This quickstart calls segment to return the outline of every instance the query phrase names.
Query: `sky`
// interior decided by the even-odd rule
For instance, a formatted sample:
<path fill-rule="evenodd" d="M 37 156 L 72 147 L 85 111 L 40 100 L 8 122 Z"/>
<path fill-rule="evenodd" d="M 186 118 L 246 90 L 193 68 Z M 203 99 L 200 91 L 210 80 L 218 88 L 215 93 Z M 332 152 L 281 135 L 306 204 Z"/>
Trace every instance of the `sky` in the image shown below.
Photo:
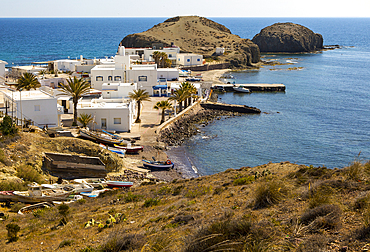
<path fill-rule="evenodd" d="M 191 15 L 196 15 L 206 17 L 370 17 L 370 0 L 352 0 L 348 1 L 332 0 L 312 0 L 308 1 L 294 0 L 179 0 L 81 0 L 64 0 L 60 1 L 40 0 L 0 0 L 0 18 L 13 17 L 169 17 Z"/>

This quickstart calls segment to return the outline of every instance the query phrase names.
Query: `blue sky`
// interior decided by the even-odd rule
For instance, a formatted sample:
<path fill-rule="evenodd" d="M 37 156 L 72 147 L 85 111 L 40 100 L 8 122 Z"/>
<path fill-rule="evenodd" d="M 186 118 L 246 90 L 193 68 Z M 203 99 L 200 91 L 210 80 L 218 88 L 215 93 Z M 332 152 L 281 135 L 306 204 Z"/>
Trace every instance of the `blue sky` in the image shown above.
<path fill-rule="evenodd" d="M 47 0 L 0 0 L 0 17 L 170 17 L 182 15 L 195 15 L 207 17 L 370 17 L 370 0 L 352 0 L 348 1 L 332 0 L 312 0 L 308 1 L 292 0 L 184 0 L 180 1 L 176 0 L 74 0 L 53 1 Z"/>

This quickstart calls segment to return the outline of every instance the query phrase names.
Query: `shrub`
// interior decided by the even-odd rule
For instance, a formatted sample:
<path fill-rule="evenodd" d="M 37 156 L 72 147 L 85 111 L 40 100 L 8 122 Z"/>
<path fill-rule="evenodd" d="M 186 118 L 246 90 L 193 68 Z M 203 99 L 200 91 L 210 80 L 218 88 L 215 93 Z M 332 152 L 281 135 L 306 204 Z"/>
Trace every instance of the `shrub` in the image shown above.
<path fill-rule="evenodd" d="M 140 201 L 143 197 L 142 195 L 133 194 L 132 192 L 128 192 L 128 193 L 124 195 L 124 202 L 128 203 L 129 202 L 136 202 Z"/>
<path fill-rule="evenodd" d="M 254 206 L 256 209 L 263 208 L 276 204 L 286 197 L 288 194 L 288 190 L 287 188 L 282 182 L 278 181 L 270 181 L 262 184 L 258 186 L 256 190 L 255 197 Z"/>
<path fill-rule="evenodd" d="M 66 246 L 70 246 L 75 242 L 72 240 L 67 239 L 65 240 L 64 240 L 59 244 L 58 248 L 62 248 Z"/>
<path fill-rule="evenodd" d="M 99 251 L 104 252 L 125 251 L 131 251 L 140 250 L 145 245 L 146 241 L 146 239 L 144 235 L 140 234 L 128 234 L 123 231 L 117 232 L 119 233 L 112 232 L 110 236 L 108 237 L 108 241 L 104 244 L 103 244 L 99 250 Z"/>
<path fill-rule="evenodd" d="M 160 199 L 152 198 L 145 200 L 144 205 L 142 206 L 147 207 L 156 206 L 160 203 Z"/>
<path fill-rule="evenodd" d="M 195 198 L 206 194 L 212 191 L 212 186 L 198 186 L 192 190 L 188 190 L 188 191 L 185 195 L 185 197 L 191 198 Z"/>
<path fill-rule="evenodd" d="M 22 183 L 16 182 L 18 181 L 8 180 L 4 180 L 0 182 L 0 191 L 22 191 L 27 190 L 27 186 L 26 186 Z"/>
<path fill-rule="evenodd" d="M 248 177 L 244 177 L 236 179 L 233 181 L 233 185 L 243 185 L 250 184 L 255 180 L 254 176 L 246 176 Z"/>
<path fill-rule="evenodd" d="M 362 179 L 362 175 L 363 167 L 361 163 L 362 162 L 357 161 L 353 161 L 350 166 L 346 167 L 344 171 L 345 171 L 345 173 L 349 179 L 357 181 Z"/>
<path fill-rule="evenodd" d="M 167 186 L 164 186 L 159 189 L 157 194 L 159 195 L 163 195 L 170 194 L 172 190 L 171 187 Z"/>
<path fill-rule="evenodd" d="M 368 194 L 368 195 L 357 198 L 354 204 L 354 209 L 357 210 L 362 210 L 368 207 L 370 202 L 370 194 Z"/>
<path fill-rule="evenodd" d="M 8 241 L 11 242 L 17 241 L 19 239 L 17 235 L 20 230 L 20 228 L 17 224 L 11 223 L 6 225 L 6 228 L 8 232 L 7 237 L 8 237 Z"/>
<path fill-rule="evenodd" d="M 184 187 L 185 186 L 181 185 L 176 187 L 173 189 L 173 194 L 174 196 L 179 195 L 180 195 L 181 192 Z"/>
<path fill-rule="evenodd" d="M 17 133 L 18 131 L 18 130 L 15 125 L 12 121 L 11 117 L 7 115 L 3 118 L 3 120 L 0 124 L 0 129 L 4 136 L 5 135 L 13 135 Z"/>
<path fill-rule="evenodd" d="M 14 203 L 11 207 L 10 212 L 12 212 L 16 213 L 22 208 L 26 206 L 24 203 L 18 202 L 16 203 Z"/>
<path fill-rule="evenodd" d="M 324 235 L 314 235 L 306 240 L 298 247 L 297 252 L 322 252 L 327 251 L 326 249 L 327 239 Z"/>
<path fill-rule="evenodd" d="M 341 210 L 338 205 L 332 205 L 328 204 L 326 205 L 322 205 L 312 209 L 307 210 L 301 217 L 301 220 L 303 224 L 310 225 L 310 229 L 313 231 L 316 231 L 323 228 L 328 229 L 334 229 L 339 228 L 341 224 L 341 219 L 340 221 L 342 211 Z"/>
<path fill-rule="evenodd" d="M 17 168 L 17 176 L 21 178 L 25 181 L 30 182 L 36 182 L 40 184 L 43 182 L 42 175 L 31 166 L 27 165 L 22 165 Z"/>
<path fill-rule="evenodd" d="M 309 193 L 311 194 L 309 202 L 309 208 L 313 208 L 317 207 L 321 205 L 330 204 L 332 200 L 335 190 L 331 187 L 324 184 L 319 186 L 318 187 L 310 192 Z"/>
<path fill-rule="evenodd" d="M 0 149 L 0 163 L 1 161 L 4 165 L 9 166 L 13 165 L 12 164 L 8 157 L 7 157 L 2 149 Z"/>
<path fill-rule="evenodd" d="M 70 207 L 69 206 L 65 204 L 62 204 L 58 206 L 59 214 L 63 216 L 60 222 L 65 225 L 68 221 L 67 217 L 69 213 L 70 209 Z"/>

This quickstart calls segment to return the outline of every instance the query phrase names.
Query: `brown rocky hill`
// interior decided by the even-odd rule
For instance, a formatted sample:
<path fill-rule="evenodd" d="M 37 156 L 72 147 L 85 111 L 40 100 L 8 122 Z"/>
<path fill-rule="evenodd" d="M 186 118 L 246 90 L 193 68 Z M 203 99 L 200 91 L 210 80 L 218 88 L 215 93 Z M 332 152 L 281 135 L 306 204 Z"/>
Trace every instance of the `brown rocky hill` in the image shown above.
<path fill-rule="evenodd" d="M 284 52 L 291 53 L 306 52 L 310 52 L 319 50 L 323 49 L 323 38 L 321 34 L 314 33 L 313 31 L 301 25 L 296 24 L 292 23 L 276 23 L 261 30 L 259 34 L 255 35 L 252 41 L 258 45 L 261 52 Z"/>
<path fill-rule="evenodd" d="M 132 34 L 125 37 L 121 42 L 125 47 L 151 47 L 153 43 L 163 43 L 164 46 L 171 46 L 171 43 L 181 48 L 181 52 L 190 52 L 204 55 L 205 58 L 212 56 L 215 52 L 215 47 L 224 47 L 227 52 L 223 55 L 219 56 L 219 59 L 229 62 L 234 67 L 240 67 L 249 66 L 260 61 L 260 52 L 258 46 L 248 39 L 244 39 L 231 33 L 229 29 L 222 25 L 203 17 L 193 16 L 181 16 L 168 19 L 162 23 L 156 25 L 150 29 L 141 33 Z"/>

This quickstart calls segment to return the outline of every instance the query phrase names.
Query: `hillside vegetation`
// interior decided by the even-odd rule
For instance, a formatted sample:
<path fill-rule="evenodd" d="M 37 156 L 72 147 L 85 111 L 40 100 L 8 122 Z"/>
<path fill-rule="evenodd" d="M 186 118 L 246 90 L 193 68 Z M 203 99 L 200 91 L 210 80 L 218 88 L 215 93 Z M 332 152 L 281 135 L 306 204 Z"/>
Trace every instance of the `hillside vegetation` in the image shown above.
<path fill-rule="evenodd" d="M 252 168 L 229 169 L 222 173 L 190 179 L 174 180 L 168 183 L 145 183 L 127 190 L 117 190 L 108 192 L 97 198 L 88 198 L 69 205 L 69 209 L 52 208 L 47 210 L 40 210 L 32 214 L 21 216 L 10 211 L 19 207 L 19 203 L 6 207 L 2 205 L 1 211 L 5 215 L 0 223 L 0 240 L 2 251 L 42 251 L 47 250 L 70 251 L 273 251 L 367 251 L 370 237 L 370 184 L 370 163 L 354 161 L 350 166 L 342 169 L 332 169 L 294 164 L 288 162 L 272 163 Z M 25 135 L 2 140 L 2 173 L 9 179 L 21 174 L 29 181 L 41 178 L 29 176 L 31 169 L 19 174 L 19 167 L 24 163 L 41 174 L 40 165 L 40 155 L 43 150 L 54 150 L 82 154 L 100 152 L 95 144 L 80 139 L 57 138 L 53 139 L 34 133 L 24 133 Z M 18 240 L 8 243 L 7 224 L 19 225 Z"/>

